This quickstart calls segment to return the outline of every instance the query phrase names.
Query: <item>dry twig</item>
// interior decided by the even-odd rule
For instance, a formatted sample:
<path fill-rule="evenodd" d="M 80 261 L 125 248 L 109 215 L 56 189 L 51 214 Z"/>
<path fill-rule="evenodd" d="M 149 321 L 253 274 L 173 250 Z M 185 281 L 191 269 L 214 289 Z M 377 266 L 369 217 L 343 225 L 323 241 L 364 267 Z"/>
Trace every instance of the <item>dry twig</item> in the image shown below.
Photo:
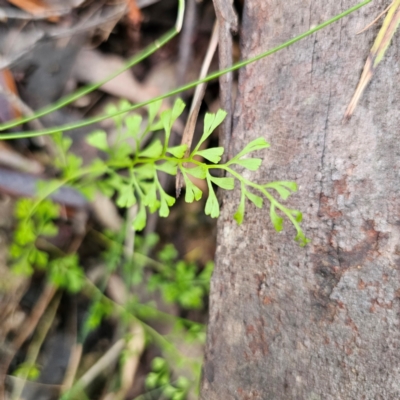
<path fill-rule="evenodd" d="M 201 104 L 207 84 L 203 83 L 196 87 L 196 88 L 191 106 L 190 113 L 182 137 L 181 144 L 187 144 L 187 149 L 184 156 L 186 158 L 189 156 L 194 133 L 197 120 Z M 203 79 L 207 75 L 210 65 L 218 44 L 218 22 L 216 21 L 214 25 L 212 34 L 205 58 L 203 62 L 200 74 L 199 79 Z M 182 174 L 178 172 L 176 180 L 176 195 L 178 198 L 184 183 Z"/>
<path fill-rule="evenodd" d="M 345 113 L 344 118 L 346 120 L 350 119 L 366 87 L 372 78 L 376 68 L 383 58 L 394 34 L 395 33 L 400 22 L 400 0 L 395 0 L 392 4 L 372 47 L 366 62 L 359 82 L 353 97 L 348 106 Z"/>

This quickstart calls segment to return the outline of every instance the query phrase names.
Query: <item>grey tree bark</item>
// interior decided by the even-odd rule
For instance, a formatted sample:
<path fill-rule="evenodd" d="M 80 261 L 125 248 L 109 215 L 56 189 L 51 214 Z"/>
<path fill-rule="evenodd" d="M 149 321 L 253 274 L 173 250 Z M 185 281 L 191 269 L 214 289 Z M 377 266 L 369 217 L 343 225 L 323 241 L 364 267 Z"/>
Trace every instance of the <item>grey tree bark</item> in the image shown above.
<path fill-rule="evenodd" d="M 400 170 L 399 111 L 400 97 L 398 35 L 394 40 L 351 120 L 343 124 L 343 115 L 355 89 L 365 61 L 381 23 L 360 35 L 355 33 L 376 17 L 390 2 L 378 0 L 312 36 L 274 55 L 241 70 L 233 126 L 233 147 L 237 152 L 249 141 L 261 136 L 271 143 L 259 172 L 251 173 L 256 181 L 295 180 L 301 188 L 289 203 L 303 212 L 305 230 L 312 243 L 302 249 L 293 241 L 294 229 L 287 223 L 285 233 L 277 234 L 269 221 L 268 208 L 260 210 L 248 203 L 244 224 L 238 228 L 232 218 L 239 201 L 239 189 L 226 195 L 219 224 L 216 264 L 211 286 L 210 318 L 200 398 L 207 400 L 256 399 L 334 400 L 339 399 L 400 399 Z M 241 36 L 242 58 L 248 58 L 277 45 L 356 4 L 356 0 L 290 0 L 247 0 L 244 7 Z"/>

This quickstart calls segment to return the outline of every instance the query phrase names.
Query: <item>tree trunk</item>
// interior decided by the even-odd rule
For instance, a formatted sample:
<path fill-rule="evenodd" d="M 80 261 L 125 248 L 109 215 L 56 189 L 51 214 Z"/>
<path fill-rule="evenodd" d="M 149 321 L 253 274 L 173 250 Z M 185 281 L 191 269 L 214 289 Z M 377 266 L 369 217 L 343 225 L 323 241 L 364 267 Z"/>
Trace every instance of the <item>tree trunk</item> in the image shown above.
<path fill-rule="evenodd" d="M 260 170 L 250 175 L 259 183 L 275 180 L 295 180 L 301 189 L 288 203 L 303 212 L 303 226 L 312 243 L 301 249 L 293 239 L 295 231 L 286 220 L 285 232 L 277 234 L 270 223 L 268 206 L 261 210 L 248 203 L 244 224 L 238 228 L 232 218 L 239 201 L 239 189 L 225 196 L 222 214 L 219 222 L 216 264 L 211 286 L 210 318 L 201 394 L 203 400 L 256 399 L 321 399 L 400 399 L 400 198 L 400 147 L 399 132 L 400 114 L 396 105 L 400 104 L 399 57 L 396 43 L 392 44 L 349 122 L 343 123 L 344 112 L 353 94 L 381 22 L 356 37 L 357 32 L 372 20 L 388 5 L 389 1 L 374 1 L 360 10 L 294 45 L 241 70 L 233 126 L 233 147 L 237 153 L 249 141 L 261 136 L 271 143 Z M 242 58 L 248 58 L 284 42 L 356 4 L 356 0 L 328 1 L 298 0 L 247 0 L 244 7 L 241 37 Z"/>

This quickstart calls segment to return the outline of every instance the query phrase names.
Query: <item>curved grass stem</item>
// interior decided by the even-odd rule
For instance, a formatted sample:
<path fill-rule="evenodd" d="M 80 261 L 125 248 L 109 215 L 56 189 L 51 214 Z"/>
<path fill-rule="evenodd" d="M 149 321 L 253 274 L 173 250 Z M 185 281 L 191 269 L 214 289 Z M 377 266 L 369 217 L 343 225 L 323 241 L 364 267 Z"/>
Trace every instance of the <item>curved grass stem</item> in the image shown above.
<path fill-rule="evenodd" d="M 182 26 L 184 11 L 184 0 L 179 0 L 178 13 L 176 23 L 174 28 L 170 30 L 149 46 L 140 53 L 132 58 L 122 67 L 104 79 L 94 84 L 88 85 L 83 87 L 72 94 L 64 97 L 53 104 L 38 111 L 30 116 L 11 121 L 0 125 L 0 132 L 26 123 L 49 114 L 72 103 L 78 99 L 99 88 L 125 71 L 141 62 L 162 47 L 177 35 L 180 31 Z"/>
<path fill-rule="evenodd" d="M 210 74 L 204 78 L 197 80 L 173 90 L 165 94 L 156 97 L 148 101 L 142 102 L 124 110 L 119 111 L 111 115 L 103 115 L 82 121 L 51 128 L 40 131 L 21 132 L 9 133 L 0 135 L 0 140 L 5 140 L 21 138 L 34 137 L 56 133 L 62 131 L 67 131 L 91 125 L 102 121 L 106 119 L 112 118 L 140 108 L 155 102 L 175 95 L 181 93 L 198 85 L 215 79 L 225 74 L 239 69 L 254 62 L 273 54 L 309 36 L 359 9 L 373 0 L 364 0 L 364 1 L 350 8 L 342 13 L 291 39 L 280 45 L 249 59 L 237 63 L 230 67 Z M 22 119 L 18 121 L 11 121 L 10 123 L 0 126 L 0 131 L 22 123 Z M 33 119 L 38 117 L 38 113 L 29 118 Z M 183 17 L 182 10 L 177 20 Z M 60 106 L 51 109 L 53 111 L 61 107 Z M 174 35 L 177 33 L 174 29 Z M 52 112 L 47 110 L 46 113 Z M 180 0 L 180 4 L 184 1 Z M 157 49 L 152 47 L 154 51 Z"/>

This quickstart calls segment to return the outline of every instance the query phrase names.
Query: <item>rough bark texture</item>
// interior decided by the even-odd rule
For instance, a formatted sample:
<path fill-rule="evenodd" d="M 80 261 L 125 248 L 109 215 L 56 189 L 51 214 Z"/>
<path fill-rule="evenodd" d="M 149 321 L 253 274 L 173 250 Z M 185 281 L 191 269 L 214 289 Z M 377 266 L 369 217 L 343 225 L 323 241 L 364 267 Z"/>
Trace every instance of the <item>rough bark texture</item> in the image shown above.
<path fill-rule="evenodd" d="M 241 70 L 233 130 L 233 148 L 237 151 L 251 140 L 263 135 L 271 144 L 260 170 L 251 174 L 256 181 L 295 180 L 301 188 L 289 203 L 304 212 L 304 227 L 312 243 L 301 249 L 293 240 L 295 233 L 287 222 L 284 234 L 275 233 L 269 221 L 268 208 L 260 210 L 248 203 L 244 225 L 238 228 L 232 218 L 239 201 L 238 189 L 226 196 L 220 221 L 216 268 L 212 279 L 210 320 L 201 398 L 206 400 L 251 399 L 321 399 L 400 399 L 400 180 L 400 149 L 399 132 L 400 112 L 399 55 L 396 37 L 351 120 L 343 125 L 343 115 L 355 89 L 380 23 L 359 36 L 354 35 L 384 9 L 389 2 L 375 1 L 359 11 L 310 37 L 270 57 Z M 304 0 L 250 0 L 245 3 L 242 25 L 242 57 L 247 58 L 273 47 L 356 4 L 356 0 L 328 1 Z"/>

